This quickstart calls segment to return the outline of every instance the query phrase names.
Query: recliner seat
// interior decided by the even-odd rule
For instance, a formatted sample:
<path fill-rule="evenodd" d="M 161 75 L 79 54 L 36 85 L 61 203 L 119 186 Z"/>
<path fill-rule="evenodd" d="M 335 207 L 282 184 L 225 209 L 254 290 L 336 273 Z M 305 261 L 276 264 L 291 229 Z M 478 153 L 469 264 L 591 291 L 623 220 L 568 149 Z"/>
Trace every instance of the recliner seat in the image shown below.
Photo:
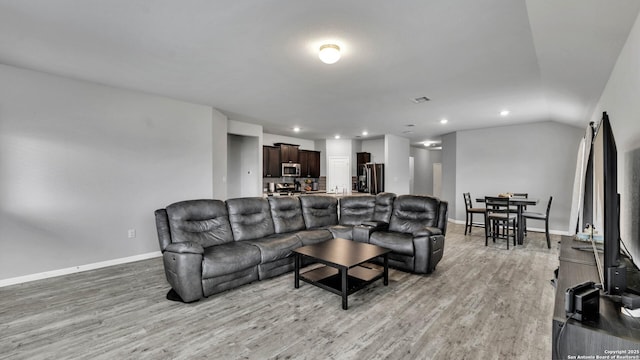
<path fill-rule="evenodd" d="M 369 243 L 390 249 L 394 251 L 389 255 L 389 262 L 390 266 L 417 273 L 431 273 L 442 258 L 444 245 L 444 236 L 446 232 L 446 224 L 448 203 L 431 196 L 401 195 L 396 198 L 393 204 L 393 210 L 390 220 L 388 230 L 375 231 L 370 235 Z"/>

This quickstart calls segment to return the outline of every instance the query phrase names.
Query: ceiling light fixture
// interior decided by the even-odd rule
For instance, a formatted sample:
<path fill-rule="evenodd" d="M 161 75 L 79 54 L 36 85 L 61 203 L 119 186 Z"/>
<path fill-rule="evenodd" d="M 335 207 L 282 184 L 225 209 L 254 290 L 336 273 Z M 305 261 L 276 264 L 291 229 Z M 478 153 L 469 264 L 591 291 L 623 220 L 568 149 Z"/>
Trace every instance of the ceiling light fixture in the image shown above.
<path fill-rule="evenodd" d="M 362 136 L 367 136 L 368 134 L 368 132 L 367 131 L 363 131 L 362 134 Z"/>
<path fill-rule="evenodd" d="M 325 44 L 320 46 L 319 53 L 319 57 L 322 62 L 326 64 L 331 64 L 335 63 L 339 60 L 341 55 L 339 46 L 334 44 Z"/>
<path fill-rule="evenodd" d="M 294 127 L 293 130 L 295 132 L 299 132 L 300 130 L 300 128 L 298 127 Z"/>
<path fill-rule="evenodd" d="M 509 115 L 510 113 L 510 111 L 505 109 L 506 110 L 502 110 L 500 113 L 500 116 L 505 117 Z"/>
<path fill-rule="evenodd" d="M 336 139 L 340 139 L 340 135 L 335 135 L 334 138 Z"/>
<path fill-rule="evenodd" d="M 448 123 L 448 120 L 445 118 L 441 119 L 440 122 L 441 124 L 445 124 Z"/>

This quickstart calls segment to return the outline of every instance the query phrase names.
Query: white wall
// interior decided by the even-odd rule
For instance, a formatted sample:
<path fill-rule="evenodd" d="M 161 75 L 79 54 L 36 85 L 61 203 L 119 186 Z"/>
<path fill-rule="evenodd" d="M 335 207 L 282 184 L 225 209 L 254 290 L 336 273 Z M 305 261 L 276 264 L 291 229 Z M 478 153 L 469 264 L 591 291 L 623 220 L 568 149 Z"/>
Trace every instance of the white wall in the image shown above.
<path fill-rule="evenodd" d="M 532 211 L 544 212 L 549 195 L 554 197 L 550 218 L 550 229 L 566 233 L 570 214 L 577 153 L 580 139 L 584 133 L 584 129 L 553 122 L 535 123 L 457 132 L 455 188 L 454 199 L 448 199 L 456 202 L 455 212 L 450 212 L 448 216 L 464 222 L 465 210 L 462 193 L 467 191 L 474 198 L 506 192 L 526 192 L 530 197 L 541 199 L 540 204 L 536 207 L 531 207 Z M 534 228 L 544 228 L 543 224 L 535 222 L 529 225 Z"/>
<path fill-rule="evenodd" d="M 166 98 L 0 65 L 0 237 L 2 244 L 0 255 L 0 280 L 159 251 L 153 214 L 154 210 L 180 200 L 212 197 L 212 125 L 213 111 L 210 107 L 191 104 Z M 136 229 L 136 238 L 127 238 L 128 229 Z"/>
<path fill-rule="evenodd" d="M 227 190 L 227 194 L 229 198 L 236 198 L 242 196 L 241 191 L 241 185 L 239 180 L 241 176 L 241 165 L 242 137 L 237 135 L 228 134 L 227 139 L 227 147 L 226 151 L 227 155 L 227 175 L 230 181 Z"/>
<path fill-rule="evenodd" d="M 384 159 L 385 167 L 385 191 L 395 193 L 399 195 L 404 194 L 409 194 L 410 190 L 410 173 L 409 168 L 410 144 L 409 139 L 393 135 L 387 134 L 384 139 L 385 149 L 385 155 Z"/>
<path fill-rule="evenodd" d="M 212 185 L 214 199 L 227 199 L 227 138 L 228 118 L 216 109 L 212 109 L 212 130 L 211 134 L 212 142 L 212 163 L 211 167 L 213 172 Z"/>
<path fill-rule="evenodd" d="M 621 195 L 621 237 L 638 263 L 640 258 L 640 130 L 640 103 L 637 98 L 640 93 L 640 41 L 640 16 L 635 23 L 613 70 L 593 116 L 593 121 L 600 120 L 603 110 L 608 113 L 616 141 L 618 157 L 618 191 Z"/>
<path fill-rule="evenodd" d="M 361 152 L 369 152 L 371 155 L 371 162 L 376 163 L 385 163 L 385 138 L 380 138 L 382 139 L 364 140 L 362 141 Z"/>
<path fill-rule="evenodd" d="M 423 195 L 433 195 L 433 164 L 441 161 L 441 150 L 429 150 L 425 148 L 411 147 L 410 150 L 410 155 L 414 157 L 414 177 L 413 181 L 414 185 L 413 193 Z"/>
<path fill-rule="evenodd" d="M 448 217 L 455 220 L 458 212 L 456 204 L 457 196 L 458 191 L 456 187 L 457 169 L 457 150 L 458 144 L 457 137 L 457 133 L 453 133 L 447 134 L 442 137 L 442 199 L 448 202 Z M 463 205 L 463 212 L 464 210 L 464 203 Z"/>
<path fill-rule="evenodd" d="M 326 140 L 316 140 L 315 139 L 314 144 L 315 151 L 319 151 L 320 153 L 320 176 L 326 176 Z"/>

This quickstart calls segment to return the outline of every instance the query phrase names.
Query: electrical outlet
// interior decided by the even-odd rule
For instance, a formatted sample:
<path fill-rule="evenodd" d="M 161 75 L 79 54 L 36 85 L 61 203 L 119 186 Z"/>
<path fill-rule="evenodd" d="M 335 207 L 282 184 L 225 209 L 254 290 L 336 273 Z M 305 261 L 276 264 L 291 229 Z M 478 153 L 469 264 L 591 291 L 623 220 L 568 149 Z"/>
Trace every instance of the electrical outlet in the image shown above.
<path fill-rule="evenodd" d="M 136 229 L 129 229 L 128 232 L 128 238 L 135 238 L 136 236 Z"/>

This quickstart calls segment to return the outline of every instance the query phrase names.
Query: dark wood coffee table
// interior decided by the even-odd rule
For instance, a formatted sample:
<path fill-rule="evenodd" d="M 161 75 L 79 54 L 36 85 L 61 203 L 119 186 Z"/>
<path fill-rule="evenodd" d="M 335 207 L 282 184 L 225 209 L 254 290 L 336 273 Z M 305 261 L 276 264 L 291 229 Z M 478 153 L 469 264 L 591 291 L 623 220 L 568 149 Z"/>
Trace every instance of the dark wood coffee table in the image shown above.
<path fill-rule="evenodd" d="M 342 306 L 344 310 L 348 309 L 347 296 L 359 290 L 378 279 L 383 278 L 384 285 L 388 286 L 388 254 L 391 250 L 374 245 L 352 241 L 340 238 L 336 238 L 322 243 L 301 247 L 293 251 L 295 255 L 295 279 L 294 285 L 297 290 L 301 280 L 342 296 Z M 300 274 L 300 269 L 303 255 L 309 257 L 316 261 L 325 265 Z M 382 255 L 384 265 L 382 271 L 370 264 L 364 263 Z"/>

